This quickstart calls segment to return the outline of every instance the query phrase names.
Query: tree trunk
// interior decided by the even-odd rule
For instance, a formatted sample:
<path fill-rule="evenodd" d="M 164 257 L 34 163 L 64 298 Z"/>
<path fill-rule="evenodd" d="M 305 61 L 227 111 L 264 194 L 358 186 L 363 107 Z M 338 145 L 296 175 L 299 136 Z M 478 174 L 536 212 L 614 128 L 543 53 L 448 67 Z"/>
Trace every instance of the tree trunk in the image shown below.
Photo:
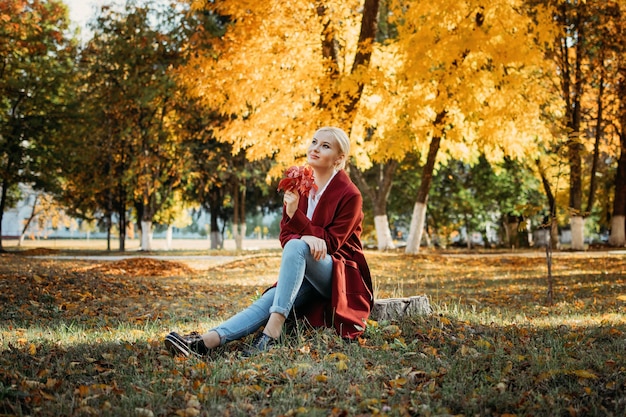
<path fill-rule="evenodd" d="M 575 233 L 584 233 L 584 229 L 579 228 L 581 221 L 574 218 L 583 216 L 582 203 L 582 158 L 583 146 L 581 142 L 581 101 L 583 90 L 583 82 L 582 63 L 584 59 L 584 49 L 585 37 L 583 21 L 583 5 L 579 4 L 576 8 L 576 14 L 571 23 L 576 34 L 576 42 L 573 56 L 574 62 L 572 75 L 569 59 L 570 49 L 568 45 L 569 39 L 561 39 L 563 67 L 563 94 L 566 104 L 567 125 L 569 132 L 569 138 L 567 143 L 570 172 L 569 185 L 569 205 L 572 229 L 572 250 L 584 250 L 584 234 L 582 239 L 578 236 L 574 237 Z M 566 16 L 564 11 L 564 20 L 569 21 Z M 566 9 L 567 5 L 563 3 L 563 8 Z"/>
<path fill-rule="evenodd" d="M 141 251 L 152 251 L 152 221 L 148 220 L 141 220 Z"/>
<path fill-rule="evenodd" d="M 111 237 L 112 221 L 112 217 L 110 213 L 107 213 L 106 218 L 105 216 L 106 228 L 106 235 L 107 251 L 111 251 Z"/>
<path fill-rule="evenodd" d="M 213 249 L 223 249 L 223 238 L 221 233 L 218 229 L 218 231 L 211 231 L 210 234 L 210 248 Z"/>
<path fill-rule="evenodd" d="M 550 239 L 551 249 L 559 249 L 560 247 L 560 242 L 558 225 L 556 219 L 556 217 L 551 217 L 550 230 Z"/>
<path fill-rule="evenodd" d="M 436 136 L 431 139 L 426 165 L 425 164 L 415 206 L 413 212 L 407 244 L 405 251 L 408 254 L 418 254 L 424 227 L 428 195 L 432 181 L 437 154 L 440 147 L 441 140 L 441 136 Z M 433 126 L 437 131 L 446 115 L 446 111 L 441 111 L 436 117 Z"/>
<path fill-rule="evenodd" d="M 6 202 L 8 191 L 7 193 L 8 185 L 8 180 L 3 180 L 0 193 L 0 253 L 6 252 L 3 247 L 2 230 L 2 225 L 4 213 L 6 206 Z"/>
<path fill-rule="evenodd" d="M 569 180 L 569 207 L 572 226 L 581 222 L 572 218 L 582 216 L 582 159 L 581 155 L 583 148 L 581 141 L 581 98 L 583 91 L 583 81 L 582 64 L 584 57 L 584 45 L 585 41 L 583 11 L 584 4 L 577 3 L 571 10 L 569 2 L 562 2 L 560 6 L 560 22 L 567 32 L 562 35 L 560 39 L 558 58 L 561 81 L 561 90 L 565 103 L 566 126 L 568 131 L 567 151 L 570 171 Z M 572 238 L 572 249 L 583 251 L 584 247 L 579 246 L 579 238 Z"/>
<path fill-rule="evenodd" d="M 589 191 L 587 204 L 584 216 L 590 216 L 594 204 L 597 185 L 596 172 L 597 174 L 600 151 L 600 143 L 603 136 L 603 105 L 605 84 L 604 55 L 604 49 L 601 49 L 600 53 L 601 57 L 600 76 L 597 103 L 597 110 L 595 134 L 594 149 L 592 159 L 592 165 L 591 169 Z"/>
<path fill-rule="evenodd" d="M 395 249 L 395 245 L 391 233 L 389 225 L 388 218 L 386 214 L 382 215 L 378 215 L 374 217 L 374 221 L 377 239 L 377 246 L 378 250 L 388 250 Z"/>
<path fill-rule="evenodd" d="M 246 230 L 245 215 L 245 194 L 246 196 L 245 182 L 242 186 L 239 179 L 235 178 L 233 190 L 233 194 L 234 198 L 233 202 L 234 207 L 233 224 L 233 235 L 237 250 L 243 250 L 243 240 L 245 237 Z"/>
<path fill-rule="evenodd" d="M 416 202 L 413 210 L 408 238 L 405 253 L 410 254 L 415 254 L 419 253 L 420 245 L 423 233 L 427 207 L 426 202 Z"/>
<path fill-rule="evenodd" d="M 373 169 L 378 169 L 378 175 L 376 175 L 376 183 L 374 187 L 370 187 L 364 175 L 356 166 L 350 165 L 350 172 L 355 182 L 363 194 L 369 198 L 373 207 L 375 228 L 377 237 L 377 246 L 378 250 L 387 250 L 395 248 L 389 225 L 387 213 L 387 202 L 392 186 L 393 176 L 398 164 L 398 160 L 391 160 L 384 164 L 377 164 Z"/>
<path fill-rule="evenodd" d="M 168 250 L 168 251 L 172 249 L 173 237 L 173 227 L 172 225 L 168 225 L 167 231 L 166 234 L 166 250 Z"/>
<path fill-rule="evenodd" d="M 36 193 L 33 205 L 30 216 L 29 217 L 26 221 L 19 236 L 18 247 L 21 247 L 25 238 L 26 233 L 28 228 L 38 213 L 37 210 L 37 206 L 40 195 Z"/>
<path fill-rule="evenodd" d="M 126 212 L 126 195 L 123 186 L 120 182 L 119 187 L 120 193 L 118 205 L 119 229 L 119 250 L 123 252 L 125 251 L 125 244 L 127 223 Z"/>
<path fill-rule="evenodd" d="M 620 154 L 615 181 L 613 208 L 611 223 L 611 231 L 609 239 L 609 245 L 619 247 L 626 245 L 625 229 L 624 220 L 626 216 L 626 114 L 623 116 L 623 131 L 620 136 L 621 146 Z M 626 113 L 626 103 L 624 103 L 624 112 Z"/>
<path fill-rule="evenodd" d="M 619 113 L 619 117 L 621 129 L 619 133 L 620 141 L 620 152 L 615 180 L 614 192 L 613 211 L 611 221 L 611 231 L 608 243 L 612 246 L 621 247 L 626 246 L 626 232 L 625 228 L 626 208 L 626 64 L 622 64 L 620 83 L 618 88 L 620 100 Z"/>
<path fill-rule="evenodd" d="M 515 249 L 520 247 L 519 240 L 519 221 L 517 217 L 518 216 L 508 215 L 506 217 L 506 228 L 508 243 L 509 248 Z"/>
<path fill-rule="evenodd" d="M 223 249 L 223 233 L 219 226 L 219 219 L 222 212 L 222 200 L 221 189 L 217 187 L 213 187 L 209 193 L 209 200 L 210 224 L 209 228 L 210 248 L 213 249 Z"/>
<path fill-rule="evenodd" d="M 574 215 L 570 217 L 571 237 L 571 248 L 574 250 L 585 250 L 584 237 L 584 228 L 585 220 L 583 216 L 578 215 L 574 216 Z"/>
<path fill-rule="evenodd" d="M 542 182 L 545 193 L 548 201 L 549 209 L 550 242 L 552 250 L 558 248 L 559 246 L 558 226 L 556 216 L 556 200 L 552 191 L 551 186 L 544 169 L 539 159 L 537 159 L 536 163 Z M 548 224 L 543 224 L 544 227 L 548 226 Z"/>
<path fill-rule="evenodd" d="M 611 220 L 611 230 L 608 243 L 612 246 L 617 247 L 622 247 L 626 246 L 626 215 L 614 215 Z"/>
<path fill-rule="evenodd" d="M 210 225 L 209 229 L 210 243 L 210 249 L 223 249 L 223 235 L 219 225 L 219 221 L 223 207 L 222 188 L 218 187 L 210 187 L 208 194 L 208 208 L 205 206 L 208 210 L 210 214 Z"/>

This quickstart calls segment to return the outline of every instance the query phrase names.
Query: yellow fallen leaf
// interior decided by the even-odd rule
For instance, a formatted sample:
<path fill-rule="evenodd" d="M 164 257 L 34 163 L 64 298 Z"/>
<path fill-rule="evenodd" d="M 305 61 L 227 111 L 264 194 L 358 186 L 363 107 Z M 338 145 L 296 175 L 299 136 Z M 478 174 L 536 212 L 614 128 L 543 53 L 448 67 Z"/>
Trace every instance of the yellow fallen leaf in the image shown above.
<path fill-rule="evenodd" d="M 424 346 L 422 350 L 425 354 L 432 356 L 437 356 L 438 352 L 439 351 L 435 348 L 431 346 Z"/>
<path fill-rule="evenodd" d="M 587 370 L 575 370 L 570 372 L 573 373 L 571 374 L 578 376 L 579 378 L 590 379 L 596 379 L 598 378 L 596 374 L 591 371 Z"/>
<path fill-rule="evenodd" d="M 315 380 L 318 382 L 327 382 L 328 378 L 328 376 L 323 374 L 319 374 L 315 376 Z"/>
<path fill-rule="evenodd" d="M 253 393 L 260 393 L 264 390 L 263 389 L 260 385 L 256 384 L 253 384 L 253 385 L 246 386 L 248 390 Z M 200 409 L 200 405 L 198 402 L 198 407 L 196 408 Z"/>
<path fill-rule="evenodd" d="M 437 316 L 438 319 L 442 325 L 451 325 L 451 321 L 447 318 L 442 316 Z"/>
<path fill-rule="evenodd" d="M 396 325 L 388 325 L 383 328 L 383 333 L 386 338 L 396 338 L 400 336 L 401 334 L 401 329 Z"/>
<path fill-rule="evenodd" d="M 343 361 L 348 360 L 348 356 L 342 353 L 338 352 L 336 353 L 334 353 L 327 355 L 326 360 L 331 361 L 329 360 L 334 360 Z"/>
<path fill-rule="evenodd" d="M 31 356 L 32 356 L 36 355 L 37 351 L 37 349 L 34 343 L 30 343 L 28 351 Z"/>
<path fill-rule="evenodd" d="M 399 377 L 389 381 L 389 385 L 393 388 L 395 388 L 403 386 L 407 383 L 407 379 L 403 377 Z"/>
<path fill-rule="evenodd" d="M 617 299 L 621 301 L 626 301 L 626 294 L 621 294 L 617 296 Z"/>
<path fill-rule="evenodd" d="M 537 376 L 535 381 L 538 383 L 541 382 L 548 380 L 557 375 L 562 373 L 563 371 L 559 369 L 553 369 L 555 370 L 546 371 L 541 373 Z"/>
<path fill-rule="evenodd" d="M 475 341 L 475 346 L 480 347 L 487 349 L 491 348 L 492 344 L 488 341 L 483 339 L 480 339 Z"/>
<path fill-rule="evenodd" d="M 348 369 L 348 367 L 345 361 L 341 360 L 337 362 L 336 366 L 338 370 L 343 371 Z"/>

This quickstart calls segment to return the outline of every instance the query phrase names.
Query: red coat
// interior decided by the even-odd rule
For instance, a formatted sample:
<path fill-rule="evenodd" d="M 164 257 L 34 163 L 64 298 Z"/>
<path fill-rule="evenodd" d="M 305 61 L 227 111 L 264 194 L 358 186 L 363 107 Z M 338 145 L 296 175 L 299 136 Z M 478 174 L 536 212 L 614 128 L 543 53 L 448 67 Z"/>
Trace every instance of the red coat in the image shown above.
<path fill-rule="evenodd" d="M 314 326 L 333 325 L 342 337 L 353 339 L 362 333 L 374 301 L 370 271 L 364 256 L 360 237 L 363 217 L 361 193 L 344 171 L 340 170 L 332 179 L 321 196 L 311 221 L 306 217 L 308 198 L 300 196 L 298 209 L 291 219 L 283 212 L 281 223 L 280 241 L 283 247 L 290 239 L 298 239 L 305 234 L 325 239 L 329 253 L 333 258 L 332 287 L 332 296 L 330 302 L 312 303 L 302 315 Z"/>

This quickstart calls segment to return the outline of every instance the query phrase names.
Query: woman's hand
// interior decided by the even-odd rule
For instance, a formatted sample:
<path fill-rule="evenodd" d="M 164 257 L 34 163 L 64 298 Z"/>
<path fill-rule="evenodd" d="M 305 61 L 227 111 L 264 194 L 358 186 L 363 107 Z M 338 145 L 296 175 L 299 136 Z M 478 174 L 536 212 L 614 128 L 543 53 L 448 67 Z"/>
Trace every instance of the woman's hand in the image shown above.
<path fill-rule="evenodd" d="M 327 246 L 325 240 L 319 238 L 314 236 L 306 235 L 299 238 L 304 241 L 308 244 L 310 248 L 311 254 L 317 262 L 318 260 L 324 259 L 327 253 Z"/>
<path fill-rule="evenodd" d="M 300 196 L 299 193 L 291 191 L 286 191 L 284 195 L 283 201 L 286 209 L 286 213 L 291 219 L 295 213 L 298 207 L 299 200 Z"/>

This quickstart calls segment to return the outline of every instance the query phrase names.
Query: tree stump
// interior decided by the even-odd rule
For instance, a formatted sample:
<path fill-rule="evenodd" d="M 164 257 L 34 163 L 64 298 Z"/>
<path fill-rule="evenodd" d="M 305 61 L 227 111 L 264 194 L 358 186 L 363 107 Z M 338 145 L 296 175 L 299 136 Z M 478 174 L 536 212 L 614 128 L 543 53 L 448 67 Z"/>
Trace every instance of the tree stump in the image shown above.
<path fill-rule="evenodd" d="M 424 295 L 420 296 L 413 296 L 405 298 L 376 299 L 370 315 L 370 319 L 377 321 L 387 321 L 398 320 L 407 317 L 411 317 L 421 315 L 428 315 L 432 313 L 432 309 L 427 296 Z"/>

